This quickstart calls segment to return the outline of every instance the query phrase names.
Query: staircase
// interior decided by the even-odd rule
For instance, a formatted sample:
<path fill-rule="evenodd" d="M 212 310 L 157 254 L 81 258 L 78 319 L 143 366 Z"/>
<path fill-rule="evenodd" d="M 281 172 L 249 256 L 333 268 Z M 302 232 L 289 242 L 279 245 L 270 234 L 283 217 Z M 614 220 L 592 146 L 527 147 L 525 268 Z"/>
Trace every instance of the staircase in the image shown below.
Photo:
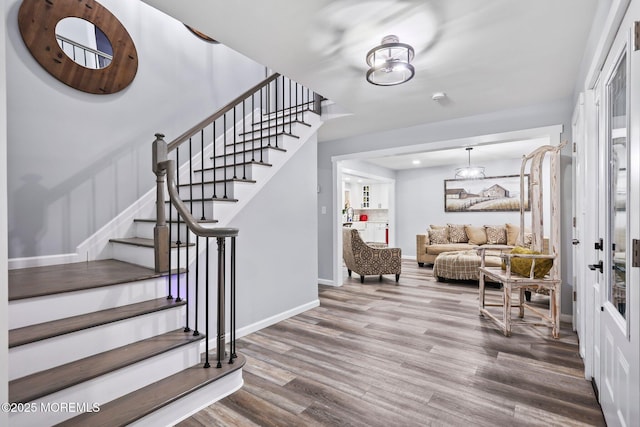
<path fill-rule="evenodd" d="M 76 425 L 80 426 L 171 425 L 242 387 L 243 356 L 235 353 L 235 229 L 224 228 L 313 134 L 320 125 L 317 95 L 298 98 L 298 84 L 275 74 L 175 140 L 167 145 L 160 134 L 154 143 L 154 169 L 159 179 L 155 216 L 147 203 L 138 203 L 137 215 L 122 236 L 112 236 L 100 252 L 112 257 L 76 263 L 18 269 L 9 271 L 9 397 L 16 411 L 9 414 L 10 426 Z M 225 239 L 231 237 L 231 285 L 225 275 Z M 217 252 L 209 237 L 216 238 L 218 265 L 209 261 L 208 254 Z M 210 340 L 216 350 L 209 351 Z M 164 187 L 164 174 L 169 183 Z"/>

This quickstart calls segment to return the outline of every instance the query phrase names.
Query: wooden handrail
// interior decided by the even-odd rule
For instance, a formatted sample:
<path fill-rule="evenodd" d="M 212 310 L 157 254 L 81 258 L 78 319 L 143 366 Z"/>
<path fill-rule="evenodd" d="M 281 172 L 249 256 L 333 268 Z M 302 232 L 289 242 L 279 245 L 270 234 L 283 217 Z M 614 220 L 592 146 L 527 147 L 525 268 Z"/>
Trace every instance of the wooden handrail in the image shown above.
<path fill-rule="evenodd" d="M 262 88 L 266 86 L 281 75 L 278 73 L 274 73 L 261 82 L 252 87 L 231 101 L 223 107 L 207 118 L 203 120 L 176 138 L 167 145 L 167 152 L 170 152 L 175 149 L 184 142 L 209 124 L 212 123 L 239 104 L 245 99 Z"/>
<path fill-rule="evenodd" d="M 166 170 L 168 191 L 170 195 L 170 202 L 180 214 L 191 231 L 198 236 L 205 237 L 213 237 L 217 238 L 230 237 L 234 237 L 238 235 L 238 229 L 234 228 L 211 228 L 203 227 L 193 216 L 179 196 L 177 187 L 173 178 L 175 175 L 175 163 L 172 159 L 157 163 L 160 169 Z"/>

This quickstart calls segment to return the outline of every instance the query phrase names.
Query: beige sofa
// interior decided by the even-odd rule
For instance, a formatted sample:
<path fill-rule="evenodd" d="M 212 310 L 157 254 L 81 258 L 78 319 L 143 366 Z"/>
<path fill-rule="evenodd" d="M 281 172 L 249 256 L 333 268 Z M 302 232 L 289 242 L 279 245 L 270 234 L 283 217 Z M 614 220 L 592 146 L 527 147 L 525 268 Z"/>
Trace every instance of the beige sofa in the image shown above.
<path fill-rule="evenodd" d="M 444 252 L 461 251 L 470 250 L 483 245 L 501 245 L 516 246 L 519 235 L 519 226 L 508 224 L 476 226 L 464 224 L 431 225 L 426 233 L 416 235 L 416 256 L 418 264 L 422 267 L 426 264 L 433 264 L 437 256 Z M 524 245 L 530 244 L 530 238 L 526 232 Z"/>

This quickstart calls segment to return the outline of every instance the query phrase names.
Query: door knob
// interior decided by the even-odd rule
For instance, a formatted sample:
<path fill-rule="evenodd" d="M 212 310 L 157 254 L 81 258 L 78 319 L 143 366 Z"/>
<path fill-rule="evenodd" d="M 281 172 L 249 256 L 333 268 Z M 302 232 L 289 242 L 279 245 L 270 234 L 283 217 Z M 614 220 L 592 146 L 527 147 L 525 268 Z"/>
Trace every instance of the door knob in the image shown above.
<path fill-rule="evenodd" d="M 597 264 L 592 264 L 588 265 L 588 268 L 593 271 L 598 270 L 599 270 L 601 274 L 603 271 L 603 261 L 600 260 Z"/>
<path fill-rule="evenodd" d="M 575 245 L 573 246 L 580 244 L 580 241 L 577 239 L 572 239 L 572 245 Z"/>

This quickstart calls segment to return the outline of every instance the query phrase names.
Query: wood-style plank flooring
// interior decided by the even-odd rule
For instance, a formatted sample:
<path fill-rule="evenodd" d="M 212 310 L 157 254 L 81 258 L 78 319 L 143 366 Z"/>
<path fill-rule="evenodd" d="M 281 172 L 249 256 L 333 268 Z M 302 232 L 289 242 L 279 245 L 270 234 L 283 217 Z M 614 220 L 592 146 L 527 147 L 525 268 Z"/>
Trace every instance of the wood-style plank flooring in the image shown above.
<path fill-rule="evenodd" d="M 246 357 L 243 388 L 180 423 L 181 427 L 210 426 L 569 426 L 604 426 L 605 422 L 590 383 L 583 378 L 583 364 L 579 355 L 576 335 L 566 323 L 562 325 L 561 338 L 555 341 L 546 327 L 528 325 L 514 326 L 512 337 L 504 337 L 490 320 L 478 316 L 477 283 L 440 283 L 433 280 L 430 268 L 419 268 L 415 262 L 405 261 L 398 285 L 389 275 L 380 283 L 377 277 L 369 277 L 363 285 L 356 274 L 340 288 L 320 286 L 320 306 L 238 340 L 238 351 Z M 494 288 L 487 292 L 498 300 L 500 292 Z M 543 305 L 546 297 L 534 296 Z"/>

